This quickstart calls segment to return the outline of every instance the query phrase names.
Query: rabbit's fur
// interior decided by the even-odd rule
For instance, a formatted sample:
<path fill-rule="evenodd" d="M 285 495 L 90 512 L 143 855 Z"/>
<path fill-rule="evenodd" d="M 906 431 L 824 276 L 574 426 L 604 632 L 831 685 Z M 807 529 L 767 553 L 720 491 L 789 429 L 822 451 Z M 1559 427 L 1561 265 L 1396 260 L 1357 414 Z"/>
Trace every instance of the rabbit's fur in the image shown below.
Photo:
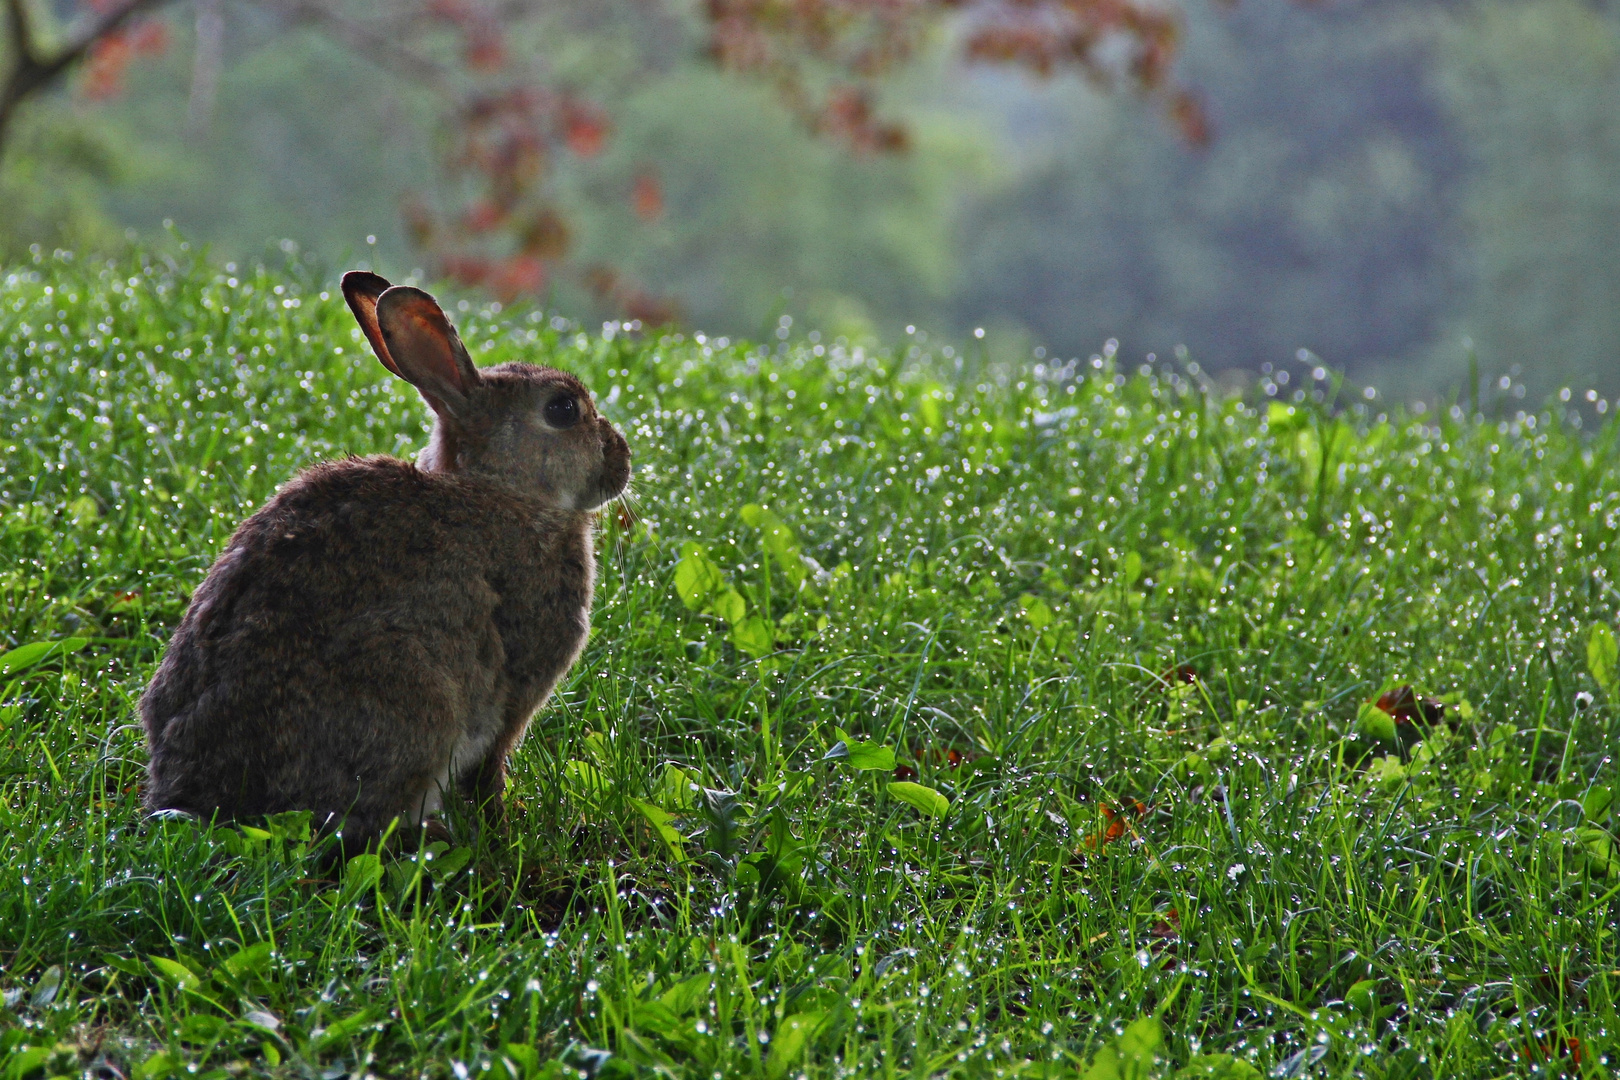
<path fill-rule="evenodd" d="M 629 476 L 629 450 L 622 436 L 597 413 L 587 390 L 571 374 L 518 362 L 477 370 L 440 308 L 427 294 L 362 272 L 344 278 L 344 292 L 380 362 L 415 385 L 437 414 L 432 439 L 416 464 L 381 456 L 323 463 L 306 470 L 239 527 L 192 600 L 140 705 L 151 753 L 146 806 L 224 820 L 306 808 L 348 845 L 370 843 L 396 819 L 412 828 L 439 810 L 444 791 L 455 786 L 498 816 L 507 756 L 586 640 L 593 583 L 593 510 L 622 493 Z"/>

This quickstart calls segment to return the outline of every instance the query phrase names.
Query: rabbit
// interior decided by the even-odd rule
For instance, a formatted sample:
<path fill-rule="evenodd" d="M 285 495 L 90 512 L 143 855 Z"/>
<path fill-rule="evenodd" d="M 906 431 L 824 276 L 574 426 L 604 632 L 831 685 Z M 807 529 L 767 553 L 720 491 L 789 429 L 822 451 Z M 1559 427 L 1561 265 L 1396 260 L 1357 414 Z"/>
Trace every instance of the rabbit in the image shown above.
<path fill-rule="evenodd" d="M 577 657 L 587 637 L 594 579 L 593 511 L 621 495 L 630 480 L 630 452 L 624 437 L 598 413 L 586 388 L 572 374 L 517 361 L 478 370 L 443 311 L 428 293 L 358 270 L 343 276 L 344 295 L 380 363 L 415 386 L 436 416 L 430 441 L 415 463 L 384 456 L 352 457 L 308 467 L 237 529 L 192 599 L 139 705 L 151 753 L 145 807 L 223 821 L 304 809 L 345 848 L 370 846 L 391 829 L 448 832 L 436 816 L 452 787 L 472 797 L 489 822 L 500 822 L 507 760 L 533 716 Z"/>

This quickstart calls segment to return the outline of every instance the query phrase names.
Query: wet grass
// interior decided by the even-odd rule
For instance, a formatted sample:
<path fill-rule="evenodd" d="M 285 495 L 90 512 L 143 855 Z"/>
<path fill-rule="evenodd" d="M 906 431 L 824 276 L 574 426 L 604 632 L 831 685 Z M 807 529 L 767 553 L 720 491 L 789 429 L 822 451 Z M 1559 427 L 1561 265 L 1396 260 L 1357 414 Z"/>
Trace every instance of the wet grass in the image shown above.
<path fill-rule="evenodd" d="M 516 757 L 510 830 L 415 860 L 359 859 L 327 878 L 298 817 L 240 829 L 141 819 L 143 748 L 132 707 L 188 597 L 233 526 L 300 465 L 340 453 L 409 452 L 423 442 L 425 409 L 368 357 L 340 301 L 304 272 L 42 259 L 0 283 L 0 648 L 59 641 L 57 650 L 0 656 L 0 1077 L 70 1074 L 490 1077 L 900 1075 L 1463 1076 L 1608 1073 L 1620 1032 L 1620 858 L 1612 844 L 1617 698 L 1612 651 L 1620 474 L 1617 428 L 1579 399 L 1531 414 L 1392 413 L 1303 373 L 1239 397 L 1210 394 L 1190 368 L 1097 360 L 994 374 L 919 339 L 890 355 L 804 339 L 776 348 L 586 332 L 532 313 L 463 308 L 457 319 L 480 360 L 537 359 L 579 372 L 635 448 L 640 521 L 608 520 L 592 644 Z M 1405 684 L 1434 702 L 1386 712 L 1366 704 Z"/>

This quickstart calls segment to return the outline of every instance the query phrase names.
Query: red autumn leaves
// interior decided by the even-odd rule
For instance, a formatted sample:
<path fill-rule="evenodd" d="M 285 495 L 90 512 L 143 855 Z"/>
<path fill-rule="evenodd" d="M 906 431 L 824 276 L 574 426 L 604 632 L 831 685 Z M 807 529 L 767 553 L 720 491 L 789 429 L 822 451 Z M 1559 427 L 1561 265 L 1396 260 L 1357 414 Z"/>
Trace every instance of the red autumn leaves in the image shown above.
<path fill-rule="evenodd" d="M 429 0 L 427 11 L 437 20 L 461 31 L 463 60 L 470 70 L 480 72 L 494 72 L 505 66 L 507 59 L 504 31 L 497 12 L 468 0 Z"/>
<path fill-rule="evenodd" d="M 448 162 L 451 174 L 477 193 L 460 212 L 439 213 L 419 199 L 405 208 L 412 236 L 452 279 L 489 289 L 502 299 L 541 292 L 573 246 L 570 228 L 548 197 L 557 149 L 587 160 L 602 154 L 612 127 L 603 111 L 570 91 L 503 74 L 510 66 L 499 20 L 481 0 L 430 0 L 431 15 L 462 35 L 464 64 L 486 84 L 468 95 L 452 118 Z M 898 153 L 909 146 L 905 128 L 880 116 L 871 82 L 913 57 L 926 39 L 929 20 L 955 3 L 921 0 L 710 0 L 701 9 L 709 27 L 708 55 L 723 68 L 767 78 L 805 127 L 861 153 Z M 1194 97 L 1168 87 L 1168 70 L 1180 33 L 1176 18 L 1140 0 L 1037 0 L 1021 5 L 969 5 L 971 30 L 965 48 L 967 59 L 1019 64 L 1045 75 L 1069 67 L 1102 84 L 1127 83 L 1166 100 L 1168 114 L 1190 143 L 1207 142 L 1209 127 Z M 671 303 L 650 295 L 611 267 L 586 268 L 582 282 L 602 301 L 647 324 L 671 321 L 677 313 Z M 651 225 L 666 214 L 665 189 L 650 166 L 635 174 L 625 200 L 638 220 Z"/>
<path fill-rule="evenodd" d="M 586 160 L 602 154 L 612 129 L 603 111 L 567 90 L 511 81 L 507 86 L 472 93 L 451 121 L 450 172 L 479 192 L 462 212 L 440 215 L 418 200 L 405 209 L 414 240 L 436 257 L 443 273 L 466 284 L 484 286 L 502 298 L 543 291 L 572 246 L 571 230 L 547 198 L 555 147 Z M 766 78 L 805 127 L 861 153 L 893 153 L 908 149 L 906 129 L 879 114 L 872 82 L 917 55 L 933 17 L 960 4 L 947 0 L 708 0 L 700 9 L 709 26 L 708 54 L 722 68 Z M 1180 23 L 1157 5 L 1136 0 L 1035 0 L 1020 5 L 966 5 L 971 29 L 963 49 L 968 60 L 1018 64 L 1044 75 L 1070 68 L 1101 84 L 1127 83 L 1164 100 L 1167 113 L 1189 144 L 1202 145 L 1209 139 L 1209 125 L 1195 97 L 1169 85 L 1169 68 L 1178 43 Z M 461 33 L 468 70 L 490 77 L 510 66 L 499 23 L 479 0 L 431 0 L 432 15 Z M 651 296 L 612 268 L 597 266 L 585 269 L 582 280 L 599 299 L 648 324 L 673 320 L 677 312 L 668 301 Z M 662 221 L 666 213 L 665 189 L 650 166 L 636 173 L 628 192 L 628 207 L 643 224 Z"/>
<path fill-rule="evenodd" d="M 453 115 L 447 158 L 448 170 L 477 192 L 457 215 L 440 213 L 420 198 L 408 203 L 405 210 L 413 241 L 434 255 L 443 274 L 464 284 L 485 287 L 503 300 L 540 293 L 548 286 L 550 268 L 566 256 L 574 239 L 565 217 L 550 201 L 548 181 L 559 149 L 587 159 L 601 152 L 609 131 L 605 112 L 575 94 L 550 90 L 520 82 L 468 93 Z M 464 30 L 472 53 L 475 38 L 490 33 L 490 23 L 445 0 L 447 11 L 467 20 Z M 494 63 L 494 48 L 477 46 Z"/>
<path fill-rule="evenodd" d="M 638 218 L 647 223 L 657 222 L 664 214 L 664 197 L 662 187 L 656 175 L 649 171 L 645 171 L 636 177 L 632 189 L 632 206 Z"/>
<path fill-rule="evenodd" d="M 168 31 L 164 23 L 149 19 L 122 23 L 96 40 L 89 50 L 84 74 L 83 93 L 92 100 L 105 100 L 115 97 L 122 92 L 124 75 L 131 62 L 138 57 L 161 54 L 168 46 Z M 91 0 L 89 7 L 99 16 L 109 16 L 132 5 L 111 0 Z"/>
<path fill-rule="evenodd" d="M 987 6 L 971 21 L 964 51 L 973 60 L 1016 64 L 1044 76 L 1072 67 L 1093 82 L 1104 86 L 1126 81 L 1163 101 L 1166 113 L 1188 144 L 1202 147 L 1210 141 L 1210 124 L 1201 102 L 1188 90 L 1171 85 L 1169 71 L 1181 37 L 1179 19 L 1162 6 L 1123 0 L 1049 0 L 1033 3 Z"/>
<path fill-rule="evenodd" d="M 945 0 L 707 0 L 702 9 L 709 26 L 708 53 L 721 67 L 760 75 L 775 84 L 788 106 L 810 129 L 832 135 L 860 152 L 903 150 L 907 144 L 905 128 L 880 118 L 872 100 L 871 82 L 914 57 L 929 39 L 930 22 L 947 9 L 962 12 L 963 56 L 970 61 L 1017 65 L 1044 77 L 1071 70 L 1102 86 L 1129 85 L 1163 101 L 1169 116 L 1189 142 L 1201 146 L 1209 137 L 1208 123 L 1194 95 L 1171 86 L 1170 69 L 1181 39 L 1180 20 L 1162 5 L 1142 0 L 1026 0 L 1017 4 L 977 3 Z"/>
<path fill-rule="evenodd" d="M 1196 98 L 1171 84 L 1170 68 L 1181 37 L 1179 18 L 1154 0 L 1024 0 L 1014 5 L 954 0 L 705 0 L 698 10 L 707 27 L 707 54 L 720 67 L 766 80 L 805 128 L 862 154 L 901 153 L 910 145 L 906 127 L 882 115 L 877 81 L 920 54 L 942 16 L 960 17 L 964 59 L 1016 65 L 1044 76 L 1070 70 L 1104 86 L 1129 86 L 1157 100 L 1188 142 L 1199 146 L 1209 139 L 1208 123 Z M 558 83 L 511 38 L 522 11 L 484 0 L 428 0 L 407 14 L 347 23 L 332 35 L 358 52 L 404 64 L 411 79 L 446 98 L 444 156 L 451 202 L 412 197 L 403 206 L 408 234 L 441 273 L 461 283 L 486 288 L 502 300 L 545 291 L 575 245 L 570 222 L 553 196 L 559 156 L 590 160 L 604 153 L 613 129 L 606 111 L 575 89 Z M 116 96 L 132 60 L 167 48 L 165 24 L 138 17 L 167 0 L 83 0 L 104 22 L 87 54 L 83 91 L 95 100 Z M 676 311 L 609 269 L 587 268 L 579 274 L 599 298 L 646 322 L 669 321 Z M 665 220 L 665 188 L 650 164 L 639 169 L 618 196 L 637 219 L 648 224 Z M 295 5 L 312 25 L 327 25 L 319 4 Z"/>

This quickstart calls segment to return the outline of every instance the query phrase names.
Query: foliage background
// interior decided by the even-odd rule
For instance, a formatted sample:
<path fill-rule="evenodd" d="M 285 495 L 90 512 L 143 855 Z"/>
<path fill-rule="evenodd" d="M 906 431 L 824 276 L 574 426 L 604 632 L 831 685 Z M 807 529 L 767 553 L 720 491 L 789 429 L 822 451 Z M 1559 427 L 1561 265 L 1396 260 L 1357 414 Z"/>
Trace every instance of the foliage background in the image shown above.
<path fill-rule="evenodd" d="M 1204 97 L 1215 133 L 1209 148 L 1191 147 L 1145 102 L 1072 81 L 960 65 L 947 22 L 918 61 L 888 81 L 884 108 L 909 122 L 914 146 L 904 156 L 857 156 L 798 127 L 767 85 L 717 71 L 703 58 L 698 24 L 683 6 L 568 3 L 547 4 L 525 42 L 552 76 L 605 105 L 614 127 L 601 156 L 564 162 L 555 183 L 574 227 L 576 260 L 609 263 L 677 305 L 693 328 L 763 337 L 784 313 L 834 334 L 894 333 L 907 324 L 960 337 L 983 325 L 999 352 L 1087 356 L 1115 337 L 1128 358 L 1184 346 L 1208 370 L 1295 363 L 1301 350 L 1406 394 L 1457 386 L 1473 365 L 1541 394 L 1563 385 L 1620 393 L 1613 351 L 1619 317 L 1620 19 L 1609 0 L 1366 0 L 1304 5 L 1275 0 L 1183 3 L 1187 30 L 1179 79 Z M 169 10 L 170 48 L 133 66 L 123 95 L 96 103 L 77 85 L 30 109 L 0 181 L 6 204 L 0 243 L 15 258 L 31 244 L 116 247 L 126 228 L 151 239 L 167 219 L 225 259 L 254 254 L 287 237 L 338 267 L 361 257 L 401 274 L 421 263 L 400 227 L 403 198 L 444 193 L 435 165 L 435 112 L 420 89 L 306 30 L 290 30 L 263 8 L 226 3 L 227 65 L 205 127 L 188 126 L 192 10 Z M 632 211 L 634 179 L 650 172 L 662 186 L 663 212 L 649 223 Z M 589 294 L 563 286 L 548 302 L 571 316 L 608 315 Z"/>

